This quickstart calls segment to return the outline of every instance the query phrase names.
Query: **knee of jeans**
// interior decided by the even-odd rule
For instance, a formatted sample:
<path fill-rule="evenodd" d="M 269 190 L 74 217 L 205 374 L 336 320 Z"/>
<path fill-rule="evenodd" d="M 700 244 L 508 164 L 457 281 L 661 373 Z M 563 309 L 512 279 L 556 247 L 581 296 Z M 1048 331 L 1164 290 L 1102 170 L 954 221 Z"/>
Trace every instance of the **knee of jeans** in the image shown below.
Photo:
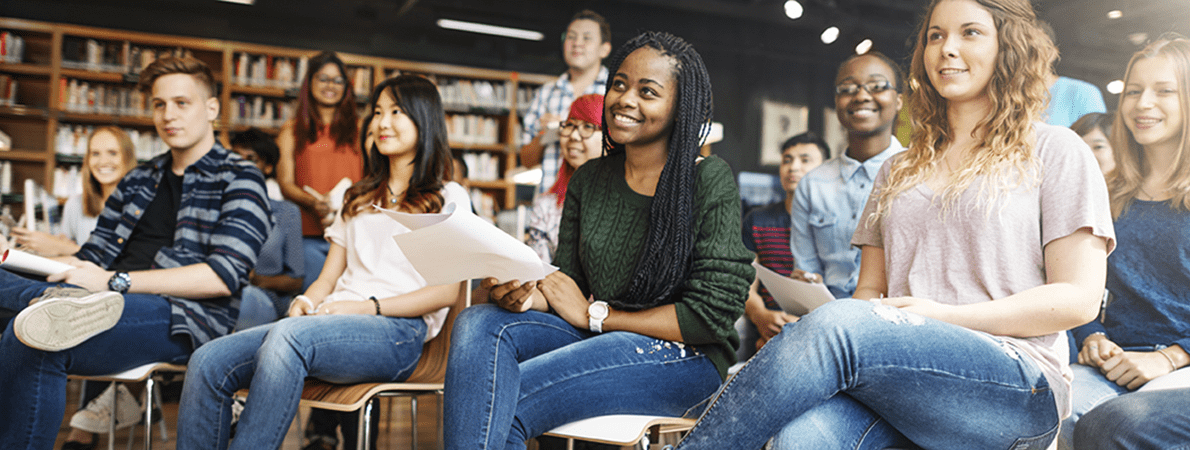
<path fill-rule="evenodd" d="M 267 361 L 277 359 L 286 360 L 300 354 L 303 349 L 307 348 L 305 338 L 309 332 L 304 320 L 283 320 L 275 323 L 269 330 L 256 354 L 258 364 L 263 364 Z"/>
<path fill-rule="evenodd" d="M 490 335 L 492 331 L 492 325 L 498 321 L 498 317 L 508 313 L 498 306 L 491 304 L 481 304 L 469 307 L 463 310 L 456 319 L 452 336 L 452 340 L 465 341 L 471 341 L 485 335 Z"/>

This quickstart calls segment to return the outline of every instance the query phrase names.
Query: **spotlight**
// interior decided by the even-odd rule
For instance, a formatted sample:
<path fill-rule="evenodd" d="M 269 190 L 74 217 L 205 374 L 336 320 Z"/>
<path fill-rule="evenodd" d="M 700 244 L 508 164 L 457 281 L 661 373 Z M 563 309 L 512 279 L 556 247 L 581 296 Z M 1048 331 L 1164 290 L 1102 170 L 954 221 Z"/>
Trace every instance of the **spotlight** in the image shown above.
<path fill-rule="evenodd" d="M 838 27 L 832 26 L 823 31 L 821 35 L 821 39 L 824 44 L 830 44 L 836 41 L 838 37 L 839 33 Z"/>
<path fill-rule="evenodd" d="M 438 19 L 437 25 L 442 28 L 484 34 L 494 35 L 536 41 L 541 41 L 545 36 L 541 33 L 536 31 L 469 22 L 447 19 Z"/>
<path fill-rule="evenodd" d="M 784 3 L 784 8 L 786 16 L 792 19 L 797 19 L 801 17 L 804 13 L 804 9 L 802 5 L 796 0 L 789 0 Z"/>
<path fill-rule="evenodd" d="M 1118 79 L 1108 83 L 1106 86 L 1107 91 L 1111 94 L 1119 94 L 1123 91 L 1124 85 L 1123 81 Z"/>
<path fill-rule="evenodd" d="M 868 52 L 872 48 L 873 44 L 871 39 L 865 39 L 857 45 L 855 50 L 857 55 L 862 55 Z"/>
<path fill-rule="evenodd" d="M 1107 18 L 1112 19 L 1117 19 L 1122 18 L 1123 14 L 1121 10 L 1112 10 L 1107 13 Z"/>

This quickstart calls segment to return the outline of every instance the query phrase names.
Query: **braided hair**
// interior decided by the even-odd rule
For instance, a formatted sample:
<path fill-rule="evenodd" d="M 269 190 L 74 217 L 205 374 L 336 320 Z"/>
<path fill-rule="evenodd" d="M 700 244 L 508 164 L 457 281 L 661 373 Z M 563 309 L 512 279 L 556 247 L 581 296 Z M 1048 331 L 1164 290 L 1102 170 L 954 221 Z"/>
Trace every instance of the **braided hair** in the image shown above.
<path fill-rule="evenodd" d="M 708 73 L 700 56 L 691 45 L 679 37 L 663 32 L 644 32 L 622 45 L 608 61 L 610 73 L 615 74 L 623 62 L 632 52 L 643 47 L 650 47 L 673 60 L 673 70 L 677 85 L 674 123 L 668 141 L 668 153 L 650 208 L 650 219 L 645 245 L 636 264 L 625 300 L 607 300 L 615 308 L 629 310 L 640 310 L 667 303 L 677 288 L 688 277 L 694 240 L 693 225 L 696 158 L 707 135 L 712 114 L 712 92 Z M 608 132 L 608 117 L 604 117 L 602 126 L 607 154 L 617 154 L 625 151 L 624 145 L 612 141 Z M 613 84 L 608 82 L 609 91 Z"/>

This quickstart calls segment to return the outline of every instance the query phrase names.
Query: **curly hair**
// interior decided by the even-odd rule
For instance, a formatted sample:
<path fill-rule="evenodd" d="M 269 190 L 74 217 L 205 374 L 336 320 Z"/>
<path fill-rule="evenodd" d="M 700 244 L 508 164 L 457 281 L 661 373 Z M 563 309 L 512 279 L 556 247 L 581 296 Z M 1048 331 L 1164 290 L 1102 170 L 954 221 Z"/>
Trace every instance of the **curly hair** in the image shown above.
<path fill-rule="evenodd" d="M 1190 40 L 1178 33 L 1166 33 L 1133 55 L 1128 64 L 1124 79 L 1126 83 L 1130 81 L 1135 64 L 1142 59 L 1162 57 L 1173 64 L 1178 85 L 1177 92 L 1181 114 L 1179 151 L 1174 160 L 1173 169 L 1165 183 L 1168 192 L 1173 194 L 1169 201 L 1174 208 L 1190 211 L 1190 137 L 1187 132 L 1190 128 L 1190 75 Z M 1110 137 L 1116 166 L 1107 179 L 1113 220 L 1123 214 L 1140 193 L 1145 178 L 1154 168 L 1150 167 L 1143 148 L 1125 126 L 1125 119 L 1122 108 L 1115 116 Z M 1120 95 L 1119 104 L 1123 104 L 1128 92 L 1127 87 Z"/>
<path fill-rule="evenodd" d="M 321 53 L 310 59 L 308 68 L 299 89 L 297 110 L 294 119 L 293 132 L 296 152 L 302 152 L 307 145 L 317 140 L 319 133 L 323 126 L 329 126 L 329 132 L 338 149 L 344 147 L 354 150 L 357 144 L 357 128 L 358 117 L 354 88 L 345 64 L 335 53 L 330 51 Z M 338 68 L 344 80 L 344 92 L 336 107 L 331 124 L 323 124 L 316 108 L 317 102 L 313 97 L 312 86 L 317 73 L 326 65 L 333 65 Z"/>
<path fill-rule="evenodd" d="M 1041 27 L 1029 0 L 973 0 L 990 13 L 996 30 L 998 51 L 992 76 L 986 88 L 991 103 L 989 113 L 976 126 L 973 132 L 979 143 L 973 150 L 970 163 L 956 172 L 941 193 L 944 209 L 956 202 L 960 194 L 980 176 L 986 176 L 989 181 L 980 188 L 989 214 L 1002 195 L 1029 179 L 1036 179 L 1038 166 L 1034 157 L 1035 143 L 1034 123 L 1040 120 L 1048 99 L 1048 81 L 1058 54 L 1056 46 Z M 878 192 L 876 213 L 870 220 L 888 213 L 892 201 L 900 194 L 927 180 L 936 170 L 943 156 L 940 150 L 956 139 L 948 119 L 947 102 L 932 85 L 925 68 L 925 56 L 930 18 L 938 4 L 946 0 L 933 0 L 918 28 L 910 69 L 908 100 L 911 114 L 913 134 L 908 151 L 893 161 L 887 184 Z"/>
<path fill-rule="evenodd" d="M 452 171 L 451 152 L 448 144 L 444 113 L 437 87 L 431 82 L 418 75 L 401 75 L 384 81 L 373 90 L 369 105 L 374 108 L 380 96 L 386 91 L 393 96 L 398 106 L 412 121 L 418 132 L 413 173 L 398 208 L 404 212 L 417 213 L 438 213 L 445 202 L 440 192 Z M 367 131 L 361 131 L 360 135 L 366 157 L 363 178 L 346 191 L 342 216 L 344 221 L 362 212 L 371 205 L 383 203 L 391 174 L 389 161 L 367 137 Z"/>
<path fill-rule="evenodd" d="M 607 301 L 617 309 L 640 310 L 669 302 L 672 294 L 689 273 L 694 237 L 692 233 L 695 167 L 700 148 L 708 133 L 712 114 L 712 96 L 710 79 L 700 55 L 683 39 L 664 32 L 644 32 L 622 45 L 608 61 L 609 72 L 615 75 L 626 58 L 637 49 L 649 46 L 672 60 L 677 89 L 674 110 L 674 121 L 668 141 L 668 153 L 650 208 L 650 220 L 645 245 L 636 264 L 625 299 Z M 602 126 L 606 154 L 624 153 L 625 145 L 612 141 L 609 135 L 606 105 Z M 609 94 L 614 83 L 608 83 Z"/>

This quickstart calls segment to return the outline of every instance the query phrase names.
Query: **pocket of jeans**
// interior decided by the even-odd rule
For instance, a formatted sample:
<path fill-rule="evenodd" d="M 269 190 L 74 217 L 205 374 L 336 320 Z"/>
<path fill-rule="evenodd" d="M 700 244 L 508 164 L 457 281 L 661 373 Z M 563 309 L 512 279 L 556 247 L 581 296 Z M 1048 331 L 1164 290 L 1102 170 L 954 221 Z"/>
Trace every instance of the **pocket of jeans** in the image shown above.
<path fill-rule="evenodd" d="M 1060 424 L 1054 426 L 1051 430 L 1038 436 L 1025 438 L 1018 438 L 1008 450 L 1044 450 L 1048 448 L 1056 438 Z"/>

